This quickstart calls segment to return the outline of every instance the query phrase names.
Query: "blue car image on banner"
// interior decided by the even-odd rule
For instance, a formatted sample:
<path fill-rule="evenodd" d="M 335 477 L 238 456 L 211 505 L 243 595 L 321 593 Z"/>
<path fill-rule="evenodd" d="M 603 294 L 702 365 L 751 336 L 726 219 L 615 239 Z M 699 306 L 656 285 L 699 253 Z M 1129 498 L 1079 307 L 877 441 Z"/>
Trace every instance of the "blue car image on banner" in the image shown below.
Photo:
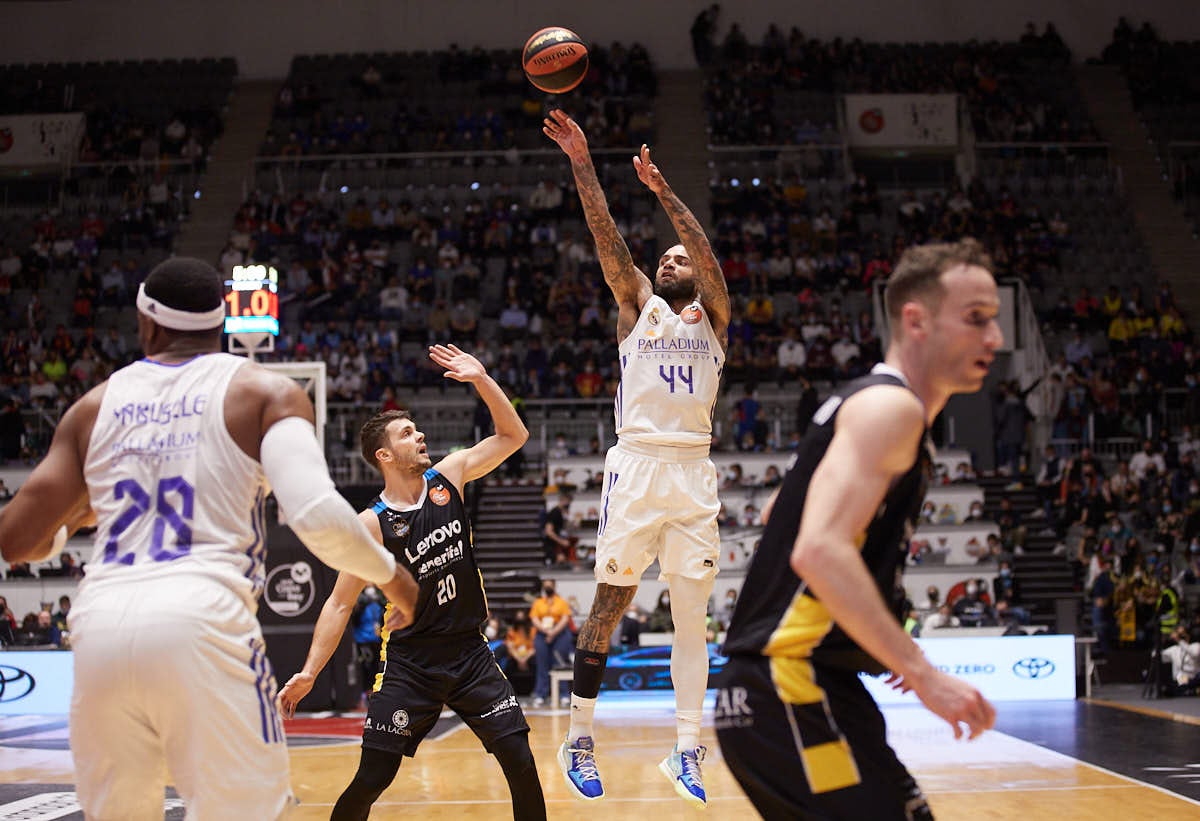
<path fill-rule="evenodd" d="M 631 691 L 651 689 L 671 689 L 670 665 L 671 645 L 632 648 L 620 655 L 610 654 L 601 689 Z M 708 643 L 709 663 L 709 688 L 716 686 L 714 677 L 722 671 L 729 659 L 719 653 L 718 644 Z"/>

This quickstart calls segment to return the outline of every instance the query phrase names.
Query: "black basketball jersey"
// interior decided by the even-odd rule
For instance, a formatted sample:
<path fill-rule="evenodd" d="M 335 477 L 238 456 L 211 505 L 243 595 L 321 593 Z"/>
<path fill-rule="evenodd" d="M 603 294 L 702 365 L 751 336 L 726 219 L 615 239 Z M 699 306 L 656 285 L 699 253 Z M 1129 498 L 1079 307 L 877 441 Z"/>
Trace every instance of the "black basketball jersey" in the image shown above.
<path fill-rule="evenodd" d="M 410 509 L 396 510 L 378 496 L 372 501 L 372 509 L 378 516 L 385 546 L 412 575 L 420 587 L 412 624 L 396 633 L 383 632 L 385 649 L 430 638 L 480 636 L 488 611 L 482 580 L 474 555 L 471 527 L 462 498 L 452 483 L 432 468 L 424 472 L 426 489 L 421 501 Z"/>
<path fill-rule="evenodd" d="M 790 558 L 798 533 L 809 483 L 833 438 L 837 413 L 844 401 L 853 394 L 876 385 L 908 386 L 897 370 L 878 364 L 870 374 L 845 384 L 820 406 L 798 449 L 794 464 L 788 470 L 746 577 L 723 647 L 727 654 L 757 654 L 785 658 L 811 658 L 813 662 L 879 674 L 885 669 L 837 626 L 815 596 L 791 569 Z M 890 488 L 866 532 L 860 535 L 861 554 L 881 594 L 902 624 L 902 597 L 897 602 L 896 573 L 903 570 L 908 540 L 916 524 L 932 468 L 931 446 L 926 433 L 914 454 L 912 467 Z"/>

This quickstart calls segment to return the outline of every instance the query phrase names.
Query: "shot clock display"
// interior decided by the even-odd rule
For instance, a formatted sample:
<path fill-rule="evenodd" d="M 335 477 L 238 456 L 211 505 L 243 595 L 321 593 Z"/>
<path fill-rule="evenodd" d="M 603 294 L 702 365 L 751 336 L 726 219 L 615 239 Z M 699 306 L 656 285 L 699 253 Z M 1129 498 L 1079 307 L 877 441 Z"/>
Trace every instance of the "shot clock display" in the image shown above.
<path fill-rule="evenodd" d="M 231 279 L 226 279 L 226 316 L 223 329 L 227 334 L 250 333 L 267 333 L 278 336 L 279 323 L 278 272 L 273 266 L 234 266 Z"/>

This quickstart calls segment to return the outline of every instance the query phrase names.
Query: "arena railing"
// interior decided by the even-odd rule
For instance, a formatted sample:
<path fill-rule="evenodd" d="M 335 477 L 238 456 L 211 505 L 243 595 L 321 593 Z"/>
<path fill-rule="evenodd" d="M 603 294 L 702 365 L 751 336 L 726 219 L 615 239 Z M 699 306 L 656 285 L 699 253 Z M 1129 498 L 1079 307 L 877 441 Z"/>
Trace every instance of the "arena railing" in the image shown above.
<path fill-rule="evenodd" d="M 253 177 L 245 181 L 243 187 L 246 194 L 255 189 L 284 194 L 313 191 L 353 190 L 365 188 L 377 190 L 415 185 L 460 185 L 475 187 L 496 183 L 514 185 L 537 182 L 529 173 L 552 168 L 560 176 L 569 174 L 569 165 L 560 149 L 555 148 L 484 151 L 455 151 L 359 154 L 312 155 L 255 158 Z M 638 149 L 632 146 L 625 148 L 592 148 L 592 155 L 602 159 L 631 157 Z"/>
<path fill-rule="evenodd" d="M 147 186 L 160 171 L 167 179 L 184 209 L 198 194 L 204 163 L 200 160 L 160 159 L 153 160 L 128 159 L 117 161 L 71 163 L 58 168 L 22 168 L 6 169 L 0 180 L 0 212 L 55 210 L 63 211 L 75 207 L 82 209 L 93 207 L 106 211 L 105 202 L 120 200 L 130 181 L 135 180 Z"/>
<path fill-rule="evenodd" d="M 1120 169 L 1112 164 L 1109 144 L 1102 142 L 975 142 L 975 153 L 979 173 L 985 176 L 1012 175 L 1028 178 L 1059 176 L 1072 177 L 1116 174 L 1119 179 Z"/>
<path fill-rule="evenodd" d="M 523 406 L 531 438 L 523 450 L 530 466 L 542 465 L 552 442 L 561 433 L 573 448 L 582 450 L 593 436 L 598 440 L 602 453 L 616 442 L 610 397 L 591 399 L 528 399 Z M 488 433 L 474 426 L 475 399 L 465 396 L 433 398 L 418 392 L 406 404 L 435 452 L 444 454 L 449 448 L 480 441 Z M 373 472 L 357 452 L 357 436 L 362 423 L 375 412 L 374 406 L 348 402 L 328 402 L 326 436 L 328 462 L 335 480 L 345 483 L 372 481 Z M 759 396 L 761 419 L 766 422 L 769 435 L 775 443 L 783 443 L 794 428 L 796 420 L 797 396 L 785 389 L 776 394 Z M 722 442 L 729 439 L 731 406 L 742 396 L 740 392 L 731 391 L 720 398 L 713 422 L 714 433 Z"/>
<path fill-rule="evenodd" d="M 1165 156 L 1164 166 L 1173 192 L 1181 201 L 1194 232 L 1200 232 L 1200 141 L 1170 141 L 1163 150 Z"/>
<path fill-rule="evenodd" d="M 848 150 L 845 144 L 809 142 L 801 144 L 759 145 L 708 145 L 710 176 L 710 185 L 715 185 L 735 176 L 739 178 L 748 174 L 770 174 L 770 181 L 780 183 L 793 175 L 800 179 L 814 179 L 818 178 L 843 179 L 847 177 L 850 167 Z M 748 185 L 752 177 L 745 180 Z"/>

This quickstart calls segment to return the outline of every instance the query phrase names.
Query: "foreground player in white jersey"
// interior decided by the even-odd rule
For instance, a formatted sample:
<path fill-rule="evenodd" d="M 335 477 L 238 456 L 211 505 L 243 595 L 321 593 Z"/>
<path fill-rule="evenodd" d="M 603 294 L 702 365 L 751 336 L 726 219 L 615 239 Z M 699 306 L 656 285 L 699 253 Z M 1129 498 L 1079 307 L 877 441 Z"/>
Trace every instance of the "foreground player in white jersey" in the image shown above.
<path fill-rule="evenodd" d="M 43 560 L 62 547 L 68 532 L 94 520 L 97 527 L 94 552 L 69 621 L 76 664 L 70 726 L 79 800 L 88 819 L 162 819 L 165 769 L 187 805 L 189 819 L 282 818 L 293 806 L 283 728 L 274 706 L 275 683 L 254 611 L 264 582 L 264 499 L 271 489 L 299 538 L 329 565 L 378 583 L 394 604 L 392 630 L 410 623 L 417 592 L 414 580 L 375 540 L 335 488 L 314 435 L 312 405 L 294 381 L 219 351 L 224 314 L 221 276 L 201 260 L 175 258 L 156 266 L 138 292 L 138 335 L 146 357 L 118 371 L 71 407 L 60 422 L 46 457 L 0 516 L 0 551 L 6 561 Z"/>
<path fill-rule="evenodd" d="M 577 797 L 593 801 L 605 795 L 594 758 L 592 720 L 612 634 L 632 600 L 643 572 L 656 558 L 668 587 L 675 633 L 670 665 L 676 696 L 677 746 L 659 766 L 685 800 L 702 808 L 707 804 L 699 766 L 706 749 L 699 744 L 701 712 L 708 674 L 705 620 L 719 555 L 717 473 L 709 458 L 712 416 L 727 345 L 730 304 L 726 283 L 701 225 L 666 183 L 644 144 L 633 161 L 639 180 L 658 196 L 682 242 L 661 256 L 654 284 L 637 268 L 610 214 L 581 129 L 565 112 L 554 110 L 543 129 L 567 154 L 606 280 L 619 306 L 617 329 L 621 374 L 615 409 L 618 443 L 606 456 L 603 498 L 598 531 L 595 574 L 598 584 L 590 614 L 579 632 L 574 668 L 571 727 L 557 757 L 568 785 Z"/>

